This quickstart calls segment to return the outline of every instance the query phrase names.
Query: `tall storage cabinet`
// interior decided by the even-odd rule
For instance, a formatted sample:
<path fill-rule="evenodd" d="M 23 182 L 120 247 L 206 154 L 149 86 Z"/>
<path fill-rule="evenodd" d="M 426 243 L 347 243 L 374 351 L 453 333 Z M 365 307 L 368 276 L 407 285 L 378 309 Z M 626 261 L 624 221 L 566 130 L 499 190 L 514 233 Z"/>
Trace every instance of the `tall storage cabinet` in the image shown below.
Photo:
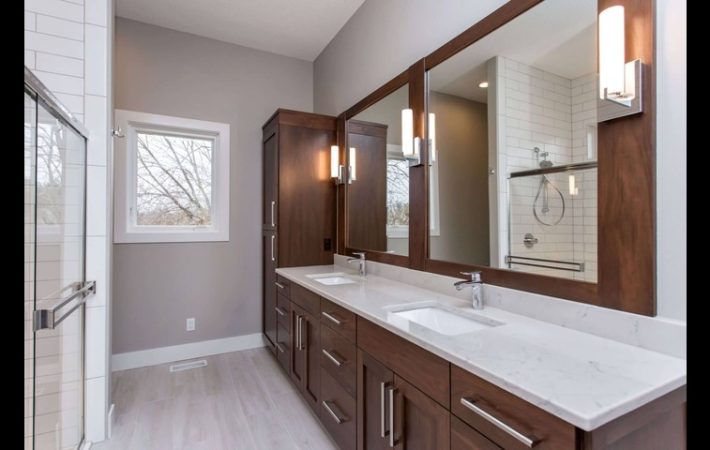
<path fill-rule="evenodd" d="M 310 265 L 332 264 L 335 242 L 336 189 L 330 177 L 330 146 L 336 144 L 336 117 L 288 110 L 278 109 L 263 127 L 263 199 L 262 222 L 263 278 L 263 331 L 272 349 L 276 353 L 277 331 L 278 325 L 276 268 Z"/>

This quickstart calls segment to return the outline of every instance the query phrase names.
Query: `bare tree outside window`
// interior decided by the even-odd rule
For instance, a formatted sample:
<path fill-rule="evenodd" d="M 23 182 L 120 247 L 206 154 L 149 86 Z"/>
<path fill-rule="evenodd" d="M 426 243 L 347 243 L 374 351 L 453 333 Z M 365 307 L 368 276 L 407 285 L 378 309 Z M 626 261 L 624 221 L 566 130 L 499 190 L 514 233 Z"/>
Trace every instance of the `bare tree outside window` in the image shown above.
<path fill-rule="evenodd" d="M 387 226 L 400 226 L 407 227 L 409 224 L 409 166 L 407 161 L 402 159 L 387 159 Z"/>
<path fill-rule="evenodd" d="M 212 226 L 212 164 L 215 141 L 211 139 L 139 132 L 137 136 L 137 173 L 136 208 L 137 225 L 148 226 Z"/>

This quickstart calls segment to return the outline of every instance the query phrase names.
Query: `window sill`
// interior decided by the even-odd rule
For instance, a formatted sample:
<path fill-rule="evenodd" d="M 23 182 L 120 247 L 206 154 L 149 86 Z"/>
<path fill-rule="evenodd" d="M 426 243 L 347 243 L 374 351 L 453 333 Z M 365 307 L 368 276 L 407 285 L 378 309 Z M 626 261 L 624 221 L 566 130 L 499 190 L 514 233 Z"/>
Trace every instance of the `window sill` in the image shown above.
<path fill-rule="evenodd" d="M 194 231 L 179 232 L 163 231 L 149 232 L 143 231 L 124 233 L 115 232 L 113 244 L 148 243 L 174 243 L 207 242 L 229 242 L 229 235 L 228 231 L 218 231 L 214 230 L 204 231 Z"/>

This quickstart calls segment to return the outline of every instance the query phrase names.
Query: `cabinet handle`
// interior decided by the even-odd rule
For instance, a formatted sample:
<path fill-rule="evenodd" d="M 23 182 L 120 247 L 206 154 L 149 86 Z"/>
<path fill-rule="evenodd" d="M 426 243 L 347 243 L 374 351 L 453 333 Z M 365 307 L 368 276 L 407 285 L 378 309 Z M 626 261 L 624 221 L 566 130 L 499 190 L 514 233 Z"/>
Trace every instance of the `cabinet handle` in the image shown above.
<path fill-rule="evenodd" d="M 537 437 L 531 435 L 529 436 L 518 431 L 485 411 L 476 405 L 473 399 L 462 397 L 460 400 L 461 404 L 490 423 L 508 434 L 529 448 L 535 447 L 540 441 Z"/>
<path fill-rule="evenodd" d="M 277 342 L 276 341 L 275 345 L 280 352 L 283 353 L 284 353 L 284 350 L 281 345 Z"/>
<path fill-rule="evenodd" d="M 330 359 L 336 366 L 341 367 L 342 365 L 345 361 L 338 358 L 325 349 L 322 349 L 322 353 Z"/>
<path fill-rule="evenodd" d="M 395 394 L 396 388 L 392 387 L 393 388 L 389 388 L 389 402 L 390 406 L 389 413 L 389 447 L 394 448 L 395 444 L 394 415 L 394 404 Z"/>
<path fill-rule="evenodd" d="M 271 238 L 271 260 L 274 261 L 275 261 L 274 249 L 274 245 L 275 235 L 272 235 Z"/>
<path fill-rule="evenodd" d="M 286 314 L 280 307 L 276 306 L 274 308 L 277 313 L 282 316 L 285 316 Z"/>
<path fill-rule="evenodd" d="M 296 348 L 301 351 L 301 316 L 296 316 Z"/>
<path fill-rule="evenodd" d="M 275 201 L 271 201 L 271 226 L 273 227 L 275 226 L 274 217 L 274 213 Z"/>
<path fill-rule="evenodd" d="M 333 409 L 330 405 L 332 402 L 334 407 L 336 406 L 333 402 L 324 400 L 322 404 L 324 407 L 333 418 L 337 424 L 342 424 L 342 423 L 347 420 L 345 418 L 341 418 Z"/>
<path fill-rule="evenodd" d="M 386 401 L 385 396 L 385 392 L 387 384 L 386 382 L 380 382 L 380 397 L 381 403 L 380 401 L 381 424 L 381 437 L 384 438 L 386 437 L 386 428 L 385 409 L 386 409 L 385 405 Z"/>
<path fill-rule="evenodd" d="M 274 282 L 274 283 L 278 288 L 283 289 L 286 287 L 282 284 L 278 282 Z"/>
<path fill-rule="evenodd" d="M 334 323 L 339 326 L 342 324 L 341 320 L 338 319 L 334 316 L 325 311 L 322 311 L 322 315 L 333 322 Z"/>

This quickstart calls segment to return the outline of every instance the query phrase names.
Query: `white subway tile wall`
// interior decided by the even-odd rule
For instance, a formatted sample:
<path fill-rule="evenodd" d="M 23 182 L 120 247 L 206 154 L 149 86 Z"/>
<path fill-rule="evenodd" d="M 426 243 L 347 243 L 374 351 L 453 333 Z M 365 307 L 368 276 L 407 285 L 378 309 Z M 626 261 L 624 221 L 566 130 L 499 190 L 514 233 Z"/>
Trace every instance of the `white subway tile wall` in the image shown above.
<path fill-rule="evenodd" d="M 108 282 L 109 234 L 107 217 L 110 211 L 108 161 L 110 139 L 108 139 L 110 103 L 110 31 L 113 6 L 112 0 L 25 0 L 25 64 L 89 130 L 88 151 L 88 179 L 87 230 L 91 236 L 87 241 L 87 278 L 97 280 L 97 293 L 87 302 L 86 325 L 86 390 L 85 439 L 96 442 L 105 439 L 108 396 L 107 378 L 108 368 Z M 37 447 L 55 448 L 58 441 L 49 434 L 38 437 Z M 37 294 L 51 292 L 55 285 L 50 281 L 37 279 Z M 32 298 L 31 283 L 27 283 L 27 298 Z M 26 321 L 30 318 L 32 304 L 28 302 Z M 57 417 L 47 416 L 44 420 L 49 423 Z M 31 426 L 31 411 L 25 412 Z M 29 269 L 31 261 L 25 259 Z"/>
<path fill-rule="evenodd" d="M 568 173 L 548 174 L 545 182 L 541 175 L 508 179 L 510 172 L 539 168 L 545 152 L 546 159 L 557 165 L 596 159 L 596 153 L 587 146 L 596 142 L 589 133 L 596 133 L 595 74 L 570 80 L 504 57 L 497 57 L 490 63 L 496 66 L 496 91 L 499 105 L 496 118 L 499 130 L 498 197 L 500 216 L 500 262 L 508 255 L 584 263 L 584 272 L 574 272 L 513 264 L 512 269 L 596 282 L 596 169 L 580 171 L 574 174 L 578 193 L 571 196 Z M 530 233 L 538 240 L 530 249 L 524 244 L 525 233 Z"/>

